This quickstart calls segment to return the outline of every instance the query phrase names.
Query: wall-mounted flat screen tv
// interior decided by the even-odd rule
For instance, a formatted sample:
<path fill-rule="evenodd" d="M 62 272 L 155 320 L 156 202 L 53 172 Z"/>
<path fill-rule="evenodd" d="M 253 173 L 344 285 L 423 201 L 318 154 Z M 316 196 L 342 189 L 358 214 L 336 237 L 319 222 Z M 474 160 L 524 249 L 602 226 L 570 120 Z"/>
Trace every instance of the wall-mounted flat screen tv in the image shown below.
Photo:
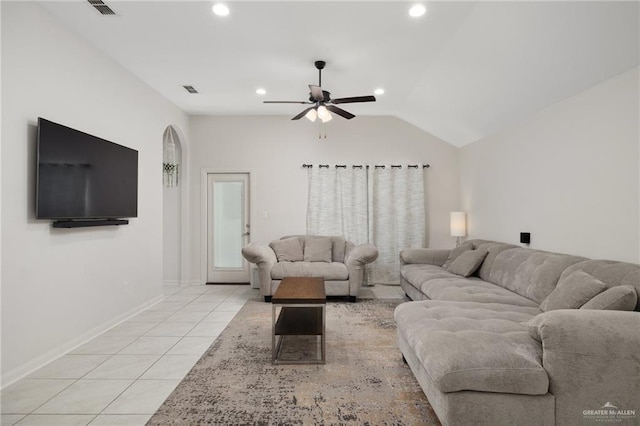
<path fill-rule="evenodd" d="M 138 151 L 111 142 L 39 117 L 37 143 L 36 215 L 37 219 L 109 219 L 137 217 L 138 173 Z"/>

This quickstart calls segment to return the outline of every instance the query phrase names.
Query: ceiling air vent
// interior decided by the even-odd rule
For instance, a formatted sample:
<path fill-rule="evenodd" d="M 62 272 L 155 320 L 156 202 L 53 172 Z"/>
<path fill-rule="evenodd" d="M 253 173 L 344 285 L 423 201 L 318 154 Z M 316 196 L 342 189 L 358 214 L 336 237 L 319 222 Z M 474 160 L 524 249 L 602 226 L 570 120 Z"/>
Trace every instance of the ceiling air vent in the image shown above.
<path fill-rule="evenodd" d="M 189 85 L 185 85 L 183 86 L 189 93 L 193 94 L 197 94 L 198 92 L 193 86 Z"/>
<path fill-rule="evenodd" d="M 101 0 L 87 0 L 97 11 L 103 15 L 116 15 L 116 13 L 108 6 Z"/>

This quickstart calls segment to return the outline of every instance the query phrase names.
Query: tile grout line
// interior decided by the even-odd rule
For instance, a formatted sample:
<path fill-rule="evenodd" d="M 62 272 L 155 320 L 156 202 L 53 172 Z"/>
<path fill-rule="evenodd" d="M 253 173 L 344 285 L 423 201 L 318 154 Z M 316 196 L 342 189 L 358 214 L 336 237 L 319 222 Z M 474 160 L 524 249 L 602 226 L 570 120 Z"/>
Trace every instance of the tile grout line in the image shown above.
<path fill-rule="evenodd" d="M 128 337 L 134 339 L 115 353 L 107 354 L 64 354 L 68 355 L 104 355 L 108 357 L 76 379 L 68 379 L 70 383 L 27 414 L 21 413 L 15 413 L 20 417 L 17 421 L 22 421 L 29 415 L 41 415 L 34 412 L 81 380 L 94 381 L 115 380 L 117 379 L 89 379 L 85 377 L 117 355 L 157 355 L 159 358 L 132 379 L 130 384 L 109 401 L 99 413 L 89 413 L 81 415 L 93 416 L 90 422 L 94 422 L 98 416 L 125 415 L 134 415 L 149 416 L 149 413 L 117 413 L 109 414 L 105 413 L 106 409 L 138 382 L 143 382 L 152 380 L 161 381 L 175 381 L 180 382 L 185 376 L 179 379 L 155 378 L 146 379 L 142 378 L 164 358 L 170 356 L 169 352 L 188 337 L 201 338 L 209 342 L 208 349 L 198 355 L 189 370 L 193 368 L 204 354 L 249 300 L 257 297 L 257 290 L 243 286 L 238 286 L 230 291 L 216 292 L 222 287 L 213 287 L 197 294 L 186 293 L 180 294 L 183 290 L 191 288 L 189 286 L 166 295 L 163 302 L 173 304 L 174 309 L 143 311 L 139 315 L 145 312 L 166 312 L 170 314 L 159 322 L 151 321 L 141 321 L 155 323 L 152 327 L 141 334 L 113 337 Z M 121 352 L 142 337 L 178 337 L 177 341 L 160 354 L 122 354 Z M 167 324 L 173 322 L 182 324 L 189 323 L 193 325 L 180 336 L 150 336 L 146 334 L 161 324 Z M 369 298 L 375 299 L 390 297 L 404 299 L 404 294 L 401 288 L 397 286 L 380 286 L 379 292 L 372 291 Z M 204 312 L 204 316 L 196 322 L 166 321 L 172 316 L 180 312 Z M 215 336 L 188 336 L 199 325 L 205 329 L 209 328 L 220 329 Z M 228 317 L 222 320 L 206 320 L 212 313 L 220 313 L 223 318 Z M 189 307 L 199 304 L 209 308 L 205 310 L 190 311 Z M 165 300 L 172 296 L 182 297 L 182 300 Z M 225 304 L 229 304 L 228 310 L 217 310 Z M 147 314 L 148 317 L 160 317 L 164 314 Z M 51 415 L 72 415 L 78 413 L 56 413 Z M 129 322 L 136 323 L 135 318 L 130 318 Z M 44 378 L 32 380 L 50 380 Z M 183 354 L 174 354 L 179 357 Z"/>
<path fill-rule="evenodd" d="M 189 337 L 186 335 L 180 338 L 176 343 L 169 348 L 162 354 L 160 356 L 155 362 L 138 376 L 138 378 L 134 379 L 132 383 L 128 386 L 112 400 L 102 409 L 98 415 L 109 415 L 107 414 L 103 414 L 106 409 L 110 406 L 121 396 L 128 390 L 136 383 L 141 380 L 140 377 L 146 373 L 149 369 L 159 361 L 162 357 L 167 355 L 169 351 L 175 347 L 177 345 L 186 337 Z M 198 324 L 202 323 L 202 320 L 201 320 L 195 324 L 191 329 L 195 328 Z M 209 346 L 210 347 L 217 338 L 218 337 L 215 337 Z M 193 368 L 197 362 L 197 359 L 194 365 L 190 367 Z M 193 303 L 193 301 L 185 305 L 186 306 L 187 306 L 191 303 Z M 226 327 L 231 321 L 230 321 L 224 326 Z M 163 379 L 165 380 L 175 380 L 173 379 Z M 127 346 L 121 350 L 124 350 L 128 345 Z M 131 343 L 132 345 L 135 341 Z M 156 379 L 158 380 L 162 380 L 162 379 Z M 171 391 L 173 392 L 175 388 Z M 197 300 L 197 298 L 193 300 Z M 148 413 L 144 413 L 145 415 Z M 181 308 L 182 309 L 185 307 Z"/>

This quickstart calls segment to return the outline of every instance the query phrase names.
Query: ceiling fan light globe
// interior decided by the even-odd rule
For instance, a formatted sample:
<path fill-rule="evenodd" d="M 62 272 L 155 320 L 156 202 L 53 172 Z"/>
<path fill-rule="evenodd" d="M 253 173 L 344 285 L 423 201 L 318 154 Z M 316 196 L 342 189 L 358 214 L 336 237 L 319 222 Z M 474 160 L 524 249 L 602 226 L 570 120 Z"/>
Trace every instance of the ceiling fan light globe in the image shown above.
<path fill-rule="evenodd" d="M 309 119 L 313 123 L 316 119 L 317 118 L 317 114 L 315 109 L 310 109 L 305 115 L 305 117 Z"/>
<path fill-rule="evenodd" d="M 331 114 L 327 111 L 326 116 L 321 118 L 322 122 L 325 123 L 329 122 L 333 118 Z"/>
<path fill-rule="evenodd" d="M 327 109 L 324 105 L 322 105 L 317 108 L 317 116 L 324 121 L 325 117 L 330 114 L 329 113 Z"/>

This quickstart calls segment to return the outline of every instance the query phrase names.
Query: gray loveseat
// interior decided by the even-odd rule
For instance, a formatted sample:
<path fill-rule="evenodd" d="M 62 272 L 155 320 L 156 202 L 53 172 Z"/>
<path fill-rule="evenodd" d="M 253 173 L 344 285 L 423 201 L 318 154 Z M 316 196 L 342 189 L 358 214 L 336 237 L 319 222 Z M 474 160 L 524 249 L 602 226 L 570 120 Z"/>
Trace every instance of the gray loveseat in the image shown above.
<path fill-rule="evenodd" d="M 482 240 L 473 240 L 455 250 L 409 249 L 401 251 L 401 286 L 412 301 L 399 305 L 395 312 L 400 350 L 442 423 L 448 425 L 573 425 L 613 422 L 617 424 L 640 424 L 640 316 L 638 298 L 640 291 L 640 265 L 602 260 L 591 260 L 580 257 L 532 250 L 507 244 Z"/>
<path fill-rule="evenodd" d="M 355 302 L 359 290 L 363 283 L 365 266 L 378 258 L 377 248 L 371 244 L 362 244 L 357 246 L 341 237 L 328 236 L 297 235 L 284 237 L 279 240 L 273 241 L 268 245 L 253 242 L 242 249 L 242 254 L 248 261 L 257 265 L 259 276 L 260 293 L 268 303 L 284 277 L 320 277 L 325 279 L 325 289 L 327 296 L 347 296 L 351 302 Z"/>

